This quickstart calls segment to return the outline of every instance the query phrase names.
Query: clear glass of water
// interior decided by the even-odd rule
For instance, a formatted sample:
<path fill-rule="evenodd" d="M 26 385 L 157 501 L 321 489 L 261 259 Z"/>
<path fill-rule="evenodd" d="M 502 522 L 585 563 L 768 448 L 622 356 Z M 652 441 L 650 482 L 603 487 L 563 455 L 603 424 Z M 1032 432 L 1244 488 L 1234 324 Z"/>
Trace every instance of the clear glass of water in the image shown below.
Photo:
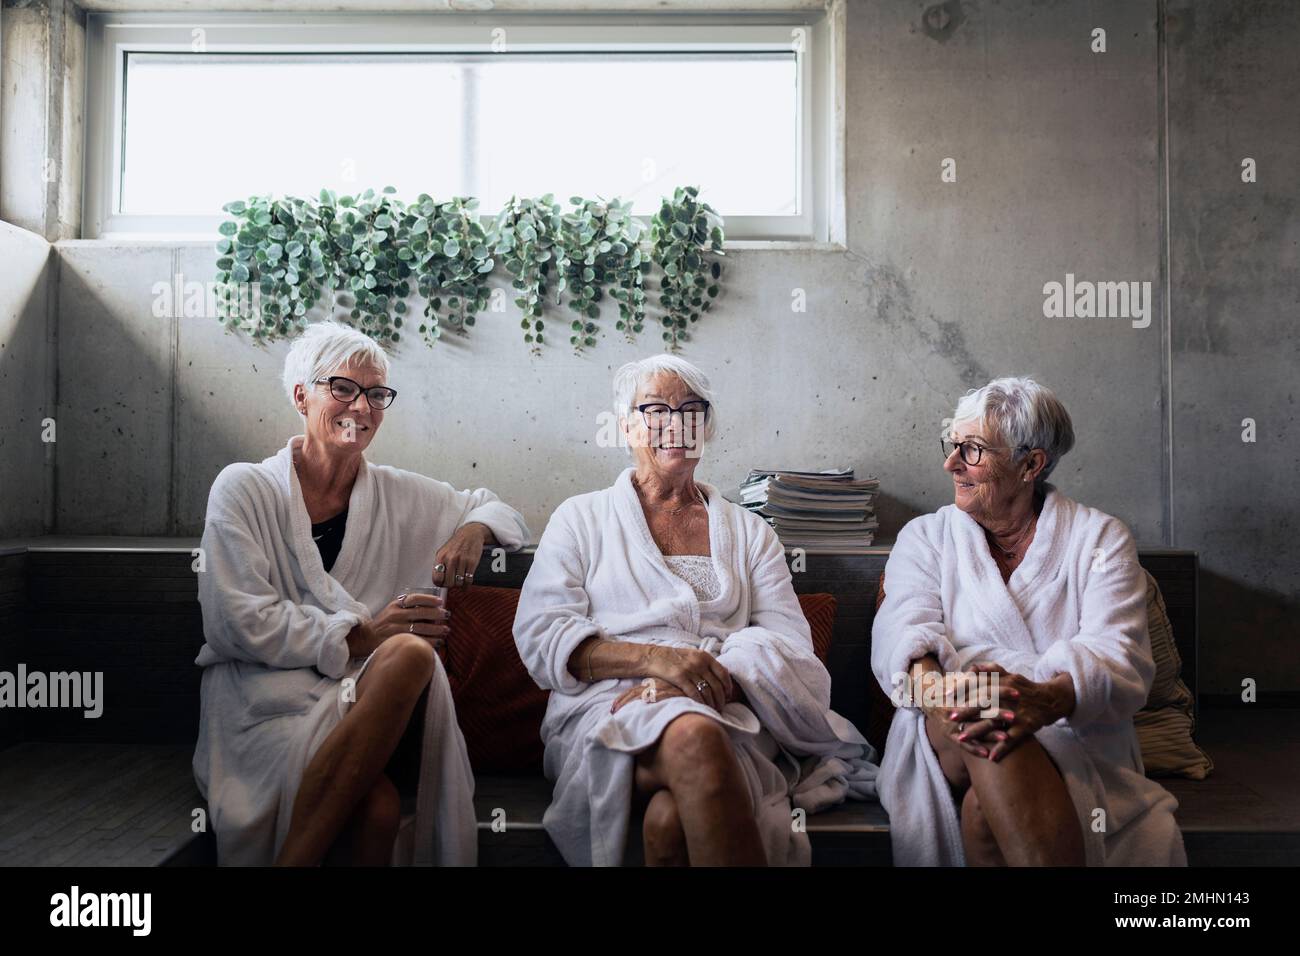
<path fill-rule="evenodd" d="M 432 595 L 441 599 L 445 604 L 448 591 L 447 587 L 429 586 L 409 586 L 402 589 L 396 597 L 403 598 L 409 595 L 418 594 Z M 433 646 L 441 653 L 445 648 L 445 638 L 433 638 Z M 427 623 L 446 624 L 447 620 L 430 618 Z M 404 599 L 402 603 L 403 608 L 408 606 Z"/>

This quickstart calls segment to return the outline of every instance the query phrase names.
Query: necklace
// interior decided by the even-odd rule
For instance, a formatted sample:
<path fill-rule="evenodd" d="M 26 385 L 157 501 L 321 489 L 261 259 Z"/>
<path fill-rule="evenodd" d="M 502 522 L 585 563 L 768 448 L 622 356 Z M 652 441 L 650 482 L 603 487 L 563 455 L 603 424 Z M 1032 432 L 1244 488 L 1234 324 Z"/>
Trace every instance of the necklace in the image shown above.
<path fill-rule="evenodd" d="M 986 530 L 986 535 L 991 545 L 1003 554 L 1005 559 L 1010 560 L 1015 560 L 1019 548 L 1028 534 L 1035 524 L 1035 518 L 1031 516 L 1031 519 L 1019 536 L 1014 544 L 1011 548 L 1005 548 L 998 544 L 996 540 L 992 534 Z"/>
<path fill-rule="evenodd" d="M 695 492 L 696 500 L 677 508 L 672 509 L 652 504 L 645 498 L 644 493 L 635 477 L 631 479 L 634 486 L 641 494 L 643 504 L 653 509 L 662 513 L 666 513 L 672 516 L 677 516 L 696 503 L 707 505 L 699 486 L 695 486 Z"/>

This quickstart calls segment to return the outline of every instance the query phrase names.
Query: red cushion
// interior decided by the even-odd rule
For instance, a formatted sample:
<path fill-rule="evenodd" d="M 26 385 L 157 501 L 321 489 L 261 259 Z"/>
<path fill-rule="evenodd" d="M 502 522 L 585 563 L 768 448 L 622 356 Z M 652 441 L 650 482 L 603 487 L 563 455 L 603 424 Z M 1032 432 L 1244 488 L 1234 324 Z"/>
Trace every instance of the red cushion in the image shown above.
<path fill-rule="evenodd" d="M 452 611 L 451 631 L 442 654 L 458 716 L 474 773 L 541 773 L 543 749 L 539 733 L 550 693 L 537 687 L 521 661 L 513 637 L 513 624 L 520 594 L 518 589 L 478 586 L 450 590 L 447 605 Z M 830 593 L 798 595 L 801 608 L 811 627 L 815 654 L 825 664 L 831 644 L 837 599 Z"/>
<path fill-rule="evenodd" d="M 896 709 L 888 694 L 880 686 L 873 675 L 868 675 L 868 687 L 869 709 L 868 724 L 865 734 L 879 754 L 883 752 L 885 743 Z M 885 599 L 885 576 L 883 568 L 878 583 L 875 605 L 877 612 Z"/>
<path fill-rule="evenodd" d="M 810 625 L 815 653 L 819 660 L 826 665 L 832 641 L 837 599 L 833 594 L 828 593 L 798 594 L 798 599 L 804 615 Z"/>
<path fill-rule="evenodd" d="M 520 660 L 513 636 L 513 623 L 520 594 L 519 589 L 477 586 L 466 589 L 451 589 L 448 593 L 448 607 L 453 611 L 444 659 L 459 721 L 475 773 L 508 773 L 541 772 L 543 749 L 539 732 L 548 701 L 548 692 L 538 687 Z"/>

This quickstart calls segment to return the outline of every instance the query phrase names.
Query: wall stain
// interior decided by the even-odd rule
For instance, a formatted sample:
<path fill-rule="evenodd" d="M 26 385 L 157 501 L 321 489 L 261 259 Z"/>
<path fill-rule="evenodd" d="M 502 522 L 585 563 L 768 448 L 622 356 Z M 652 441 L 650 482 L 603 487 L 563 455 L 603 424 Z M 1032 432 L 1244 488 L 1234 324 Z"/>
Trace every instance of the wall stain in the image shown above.
<path fill-rule="evenodd" d="M 941 43 L 947 43 L 966 19 L 960 0 L 946 0 L 946 2 L 935 4 L 925 9 L 922 18 L 921 28 L 925 35 Z"/>
<path fill-rule="evenodd" d="M 863 302 L 867 313 L 892 330 L 907 332 L 921 341 L 926 348 L 950 364 L 961 383 L 969 387 L 979 387 L 995 377 L 972 355 L 959 322 L 941 320 L 929 311 L 923 319 L 916 314 L 911 290 L 903 276 L 893 266 L 869 262 L 858 253 L 847 252 L 846 258 L 862 267 L 862 281 L 865 291 Z M 914 350 L 908 349 L 907 354 L 913 359 Z"/>

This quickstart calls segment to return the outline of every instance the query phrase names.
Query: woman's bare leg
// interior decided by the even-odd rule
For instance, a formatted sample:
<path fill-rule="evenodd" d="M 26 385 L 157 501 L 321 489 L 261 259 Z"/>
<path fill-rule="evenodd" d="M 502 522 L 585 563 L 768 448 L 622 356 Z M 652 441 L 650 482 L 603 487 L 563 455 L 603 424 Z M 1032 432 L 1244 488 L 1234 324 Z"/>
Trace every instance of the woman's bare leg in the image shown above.
<path fill-rule="evenodd" d="M 700 714 L 687 713 L 670 722 L 655 745 L 638 755 L 638 781 L 642 789 L 669 789 L 679 817 L 690 863 L 697 866 L 736 865 L 766 866 L 766 859 L 758 829 L 751 813 L 737 813 L 735 808 L 750 805 L 747 786 L 726 730 L 714 719 Z"/>
<path fill-rule="evenodd" d="M 1008 864 L 1014 866 L 1082 866 L 1086 863 L 1081 825 L 1064 780 L 1040 743 L 1028 738 L 996 763 L 963 752 L 972 787 L 977 793 L 978 806 Z"/>
<path fill-rule="evenodd" d="M 944 730 L 940 718 L 925 718 L 927 736 L 955 793 L 963 798 L 961 812 L 964 850 L 970 865 L 1083 865 L 1085 861 L 1082 835 L 1074 806 L 1059 771 L 1036 739 L 1026 740 L 996 763 L 963 750 Z"/>
<path fill-rule="evenodd" d="M 978 803 L 974 793 L 962 750 L 945 731 L 942 720 L 931 715 L 924 720 L 927 737 L 939 761 L 941 769 L 950 786 L 955 801 L 960 801 L 959 812 L 964 853 L 967 864 L 971 866 L 993 866 L 1006 865 L 986 820 L 979 813 Z"/>
<path fill-rule="evenodd" d="M 323 861 L 324 866 L 390 866 L 400 822 L 400 798 L 397 786 L 382 772 L 375 785 L 357 806 Z"/>
<path fill-rule="evenodd" d="M 659 789 L 652 794 L 646 809 L 643 824 L 643 840 L 645 865 L 649 867 L 689 866 L 689 857 L 685 835 L 675 801 L 669 789 Z"/>
<path fill-rule="evenodd" d="M 1006 860 L 999 847 L 995 836 L 980 806 L 976 789 L 970 786 L 966 791 L 961 806 L 961 829 L 966 860 L 968 866 L 1007 866 Z"/>
<path fill-rule="evenodd" d="M 403 734 L 418 701 L 434 672 L 434 651 L 428 641 L 415 635 L 395 635 L 381 644 L 356 687 L 356 702 L 320 747 L 307 766 L 294 803 L 290 829 L 276 861 L 277 865 L 318 865 L 344 829 L 359 803 L 374 787 Z"/>

